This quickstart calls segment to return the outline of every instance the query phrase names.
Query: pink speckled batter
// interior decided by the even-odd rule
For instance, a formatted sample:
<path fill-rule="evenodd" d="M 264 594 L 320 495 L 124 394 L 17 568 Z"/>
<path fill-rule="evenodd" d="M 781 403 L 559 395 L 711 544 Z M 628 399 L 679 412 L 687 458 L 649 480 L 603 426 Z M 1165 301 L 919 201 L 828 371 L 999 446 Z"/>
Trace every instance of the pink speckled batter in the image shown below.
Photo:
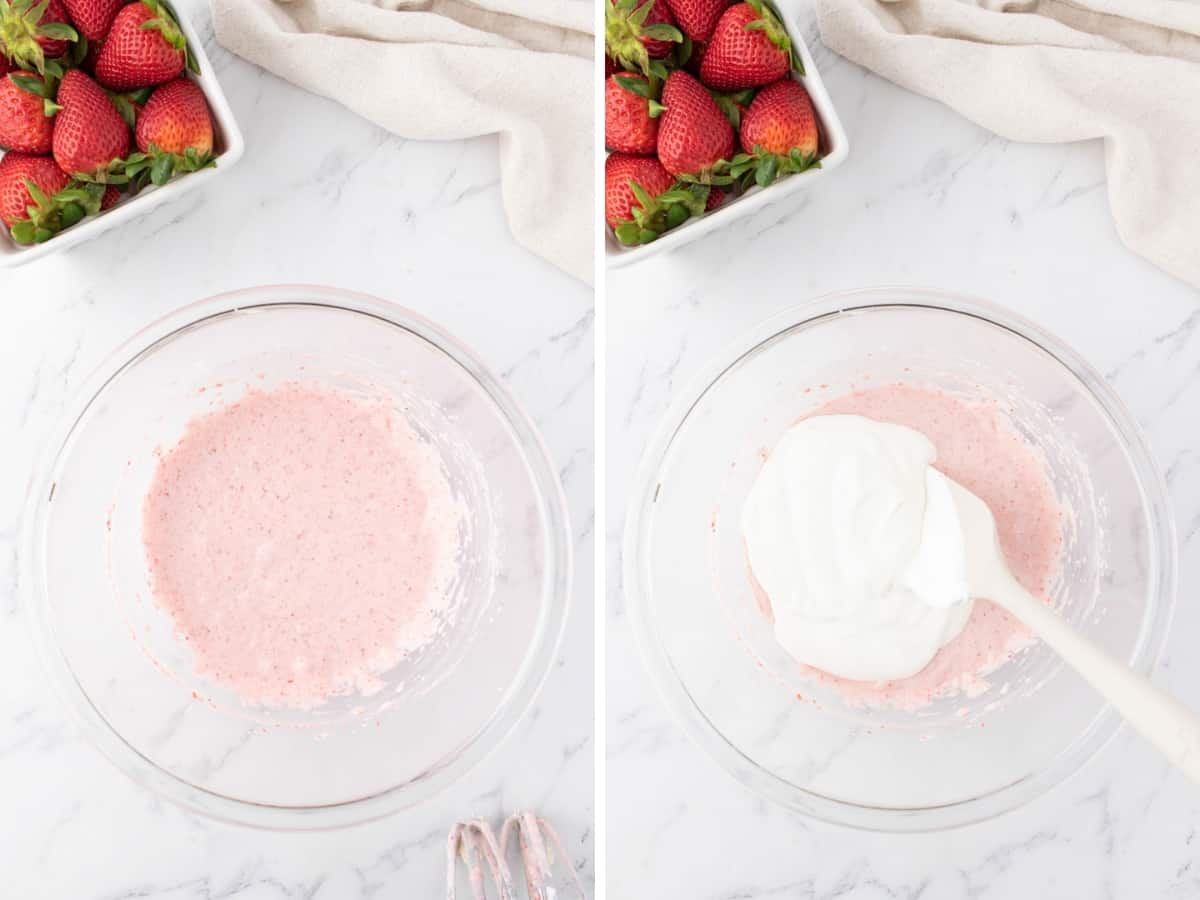
<path fill-rule="evenodd" d="M 1026 589 L 1044 600 L 1056 570 L 1063 542 L 1063 515 L 1040 453 L 1017 432 L 1002 409 L 995 402 L 968 402 L 935 389 L 896 384 L 836 397 L 812 415 L 853 414 L 906 426 L 925 434 L 938 450 L 936 468 L 983 499 L 995 515 L 1000 542 L 1011 570 Z M 1028 629 L 1005 611 L 985 600 L 978 600 L 963 632 L 941 650 L 924 670 L 912 677 L 894 682 L 868 683 L 850 681 L 819 672 L 822 681 L 835 685 L 845 700 L 854 705 L 887 705 L 913 710 L 959 690 L 974 696 L 988 687 L 984 676 L 1033 640 Z"/>
<path fill-rule="evenodd" d="M 447 605 L 446 587 L 457 555 L 459 511 L 435 453 L 394 410 L 336 391 L 292 384 L 272 391 L 251 390 L 242 400 L 191 420 L 177 446 L 161 455 L 144 506 L 144 544 L 154 598 L 173 618 L 178 635 L 190 645 L 198 672 L 233 690 L 246 704 L 309 707 L 352 689 L 368 693 L 382 685 L 379 675 L 433 636 Z"/>

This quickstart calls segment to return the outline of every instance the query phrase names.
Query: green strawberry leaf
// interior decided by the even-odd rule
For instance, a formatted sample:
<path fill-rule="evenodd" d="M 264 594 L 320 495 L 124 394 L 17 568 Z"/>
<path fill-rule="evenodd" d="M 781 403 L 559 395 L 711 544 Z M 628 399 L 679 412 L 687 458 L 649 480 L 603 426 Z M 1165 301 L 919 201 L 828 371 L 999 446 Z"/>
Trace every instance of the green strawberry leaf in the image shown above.
<path fill-rule="evenodd" d="M 779 166 L 778 157 L 772 154 L 766 157 L 758 168 L 755 175 L 755 183 L 761 187 L 765 187 L 774 182 L 778 174 Z"/>
<path fill-rule="evenodd" d="M 10 233 L 15 242 L 22 245 L 28 245 L 34 243 L 34 233 L 35 229 L 33 223 L 27 220 L 19 220 L 12 225 L 10 229 Z"/>
<path fill-rule="evenodd" d="M 658 23 L 642 28 L 642 35 L 655 40 L 678 42 L 682 42 L 683 38 L 682 32 L 675 26 L 664 23 Z"/>
<path fill-rule="evenodd" d="M 42 17 L 49 7 L 49 0 L 40 0 L 42 1 L 31 7 L 26 3 L 21 5 L 28 10 L 24 15 L 24 21 L 30 26 L 36 28 Z"/>
<path fill-rule="evenodd" d="M 7 77 L 21 90 L 40 98 L 48 98 L 48 93 L 46 84 L 43 79 L 28 75 L 13 73 Z"/>
<path fill-rule="evenodd" d="M 684 67 L 691 58 L 694 51 L 694 44 L 691 38 L 685 34 L 682 42 L 676 50 L 676 65 L 680 68 Z"/>
<path fill-rule="evenodd" d="M 23 179 L 27 190 L 39 209 L 44 209 L 51 205 L 51 200 L 30 178 Z"/>
<path fill-rule="evenodd" d="M 669 76 L 669 69 L 662 60 L 656 59 L 650 61 L 644 70 L 648 76 L 655 77 L 664 80 Z"/>
<path fill-rule="evenodd" d="M 89 43 L 86 37 L 80 34 L 70 49 L 69 58 L 72 65 L 76 67 L 80 66 L 86 58 L 89 50 Z"/>
<path fill-rule="evenodd" d="M 68 203 L 62 206 L 60 213 L 61 228 L 68 228 L 79 222 L 86 215 L 83 207 L 76 203 Z"/>
<path fill-rule="evenodd" d="M 55 40 L 68 41 L 76 41 L 80 38 L 78 33 L 72 26 L 59 22 L 48 23 L 39 27 L 38 32 L 39 36 L 50 38 Z"/>
<path fill-rule="evenodd" d="M 168 182 L 174 173 L 175 163 L 174 157 L 168 154 L 164 154 L 156 159 L 150 171 L 150 179 L 152 183 L 158 186 L 162 186 Z"/>
<path fill-rule="evenodd" d="M 715 93 L 712 95 L 720 109 L 735 130 L 740 129 L 741 115 L 741 109 L 737 103 L 729 96 L 723 94 Z"/>
<path fill-rule="evenodd" d="M 651 85 L 644 79 L 626 75 L 614 75 L 613 78 L 618 85 L 627 91 L 643 98 L 652 99 Z"/>
<path fill-rule="evenodd" d="M 677 227 L 687 220 L 691 214 L 688 208 L 683 205 L 676 204 L 667 207 L 666 214 L 666 223 L 668 230 Z"/>
<path fill-rule="evenodd" d="M 637 225 L 631 222 L 626 222 L 617 226 L 614 230 L 614 234 L 619 242 L 626 246 L 630 246 L 638 243 L 638 237 L 640 230 Z"/>

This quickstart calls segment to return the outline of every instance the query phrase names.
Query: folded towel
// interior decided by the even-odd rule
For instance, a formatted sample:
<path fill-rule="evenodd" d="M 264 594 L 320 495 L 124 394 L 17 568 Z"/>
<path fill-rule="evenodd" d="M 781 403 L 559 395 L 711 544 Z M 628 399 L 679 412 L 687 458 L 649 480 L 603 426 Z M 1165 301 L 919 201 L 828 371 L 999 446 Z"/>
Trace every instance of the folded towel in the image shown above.
<path fill-rule="evenodd" d="M 1109 198 L 1118 234 L 1130 248 L 1180 278 L 1200 288 L 1200 5 L 1174 0 L 926 0 L 816 0 L 822 40 L 835 51 L 910 90 L 938 100 L 982 126 L 1014 141 L 1062 142 L 1104 138 Z"/>
<path fill-rule="evenodd" d="M 305 89 L 333 99 L 392 132 L 411 139 L 448 140 L 498 134 L 502 197 L 510 227 L 519 243 L 585 282 L 592 281 L 594 240 L 593 37 L 592 4 L 578 0 L 378 0 L 374 3 L 349 0 L 212 0 L 217 40 L 229 50 Z"/>

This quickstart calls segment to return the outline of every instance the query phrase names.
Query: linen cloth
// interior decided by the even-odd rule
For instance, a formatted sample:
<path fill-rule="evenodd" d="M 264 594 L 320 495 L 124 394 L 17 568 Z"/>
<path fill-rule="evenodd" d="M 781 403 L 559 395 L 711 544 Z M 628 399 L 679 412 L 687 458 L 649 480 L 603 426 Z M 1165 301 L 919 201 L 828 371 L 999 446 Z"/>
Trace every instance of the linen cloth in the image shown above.
<path fill-rule="evenodd" d="M 1185 0 L 815 0 L 821 37 L 831 49 L 905 88 L 940 101 L 981 126 L 1012 140 L 1034 142 L 1104 141 L 1109 202 L 1119 236 L 1131 249 L 1183 280 L 1200 288 L 1200 4 Z"/>
<path fill-rule="evenodd" d="M 451 140 L 497 133 L 503 203 L 510 228 L 519 243 L 585 282 L 592 282 L 594 241 L 593 5 L 580 0 L 212 0 L 216 37 L 225 48 L 306 90 L 335 100 L 393 133 L 412 139 Z"/>

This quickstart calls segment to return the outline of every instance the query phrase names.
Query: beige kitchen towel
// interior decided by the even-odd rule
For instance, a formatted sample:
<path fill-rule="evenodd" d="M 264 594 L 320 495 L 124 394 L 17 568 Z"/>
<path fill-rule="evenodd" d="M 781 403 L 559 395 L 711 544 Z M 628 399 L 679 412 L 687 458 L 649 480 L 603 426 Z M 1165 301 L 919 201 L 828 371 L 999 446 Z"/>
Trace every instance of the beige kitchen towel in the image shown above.
<path fill-rule="evenodd" d="M 837 52 L 908 89 L 938 100 L 980 125 L 1014 141 L 1065 142 L 1101 138 L 1105 143 L 1109 201 L 1119 236 L 1130 248 L 1180 278 L 1200 288 L 1200 3 L 1169 0 L 815 0 L 823 42 Z"/>
<path fill-rule="evenodd" d="M 519 243 L 585 282 L 592 282 L 595 220 L 593 178 L 593 6 L 582 0 L 212 0 L 217 40 L 232 52 L 305 89 L 333 99 L 392 132 L 411 139 L 448 140 L 498 134 L 502 199 L 511 229 Z"/>

